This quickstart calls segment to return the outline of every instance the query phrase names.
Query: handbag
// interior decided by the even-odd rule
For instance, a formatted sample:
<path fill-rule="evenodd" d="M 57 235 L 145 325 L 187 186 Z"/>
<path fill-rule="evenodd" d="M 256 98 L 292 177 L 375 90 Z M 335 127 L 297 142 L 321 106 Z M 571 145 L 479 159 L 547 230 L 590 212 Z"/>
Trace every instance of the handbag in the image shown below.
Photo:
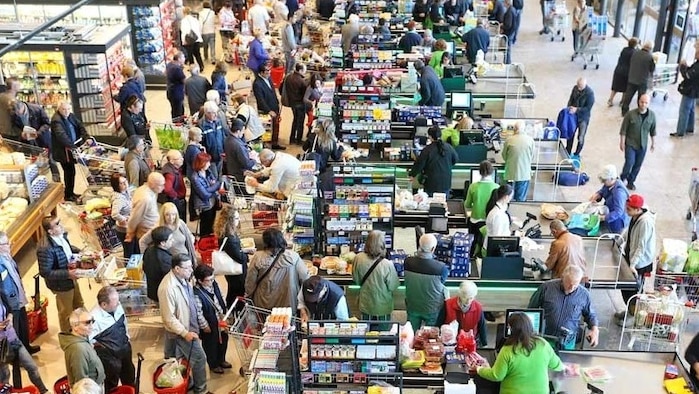
<path fill-rule="evenodd" d="M 219 249 L 212 252 L 212 266 L 214 270 L 214 275 L 241 275 L 243 272 L 243 268 L 242 264 L 236 261 L 226 253 L 223 249 L 229 237 L 225 237 Z"/>

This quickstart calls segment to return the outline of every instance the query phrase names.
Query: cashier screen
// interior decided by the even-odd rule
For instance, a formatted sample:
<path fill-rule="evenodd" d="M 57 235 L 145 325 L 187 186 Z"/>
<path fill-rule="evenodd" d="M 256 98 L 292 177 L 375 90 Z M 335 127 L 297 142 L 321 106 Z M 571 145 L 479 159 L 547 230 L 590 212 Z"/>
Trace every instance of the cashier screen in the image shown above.
<path fill-rule="evenodd" d="M 533 326 L 533 330 L 543 336 L 543 309 L 507 309 L 507 318 L 509 321 L 509 318 L 512 313 L 519 312 L 524 313 L 531 321 Z M 511 335 L 510 334 L 509 326 L 506 321 L 507 331 L 507 336 Z"/>

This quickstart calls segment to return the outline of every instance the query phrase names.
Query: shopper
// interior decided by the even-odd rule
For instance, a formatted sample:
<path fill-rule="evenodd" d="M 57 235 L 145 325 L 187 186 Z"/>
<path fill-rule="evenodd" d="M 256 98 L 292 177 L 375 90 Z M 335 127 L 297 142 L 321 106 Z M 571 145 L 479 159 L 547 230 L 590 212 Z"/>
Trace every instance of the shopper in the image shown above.
<path fill-rule="evenodd" d="M 247 171 L 243 174 L 254 178 L 246 181 L 248 186 L 256 188 L 257 191 L 274 195 L 279 199 L 283 199 L 289 197 L 297 185 L 300 176 L 299 172 L 301 164 L 300 161 L 293 156 L 283 152 L 274 152 L 268 149 L 263 149 L 259 155 L 259 161 L 266 168 L 261 171 L 255 173 Z M 258 182 L 257 179 L 265 176 L 268 179 L 262 183 Z"/>
<path fill-rule="evenodd" d="M 443 39 L 439 39 L 435 43 L 428 65 L 436 71 L 439 66 L 441 65 L 442 61 L 442 55 L 446 52 L 447 48 L 447 42 Z M 439 72 L 438 75 L 439 77 Z"/>
<path fill-rule="evenodd" d="M 608 107 L 613 107 L 613 101 L 617 93 L 624 94 L 627 88 L 629 71 L 631 58 L 635 51 L 637 51 L 638 39 L 634 37 L 628 39 L 628 43 L 626 47 L 622 49 L 620 54 L 614 71 L 610 95 L 607 103 Z"/>
<path fill-rule="evenodd" d="M 0 381 L 5 382 L 10 382 L 11 376 L 9 366 L 11 362 L 13 365 L 13 370 L 17 366 L 24 368 L 27 372 L 29 378 L 40 394 L 45 394 L 49 392 L 42 380 L 39 370 L 30 353 L 19 338 L 19 333 L 15 330 L 21 330 L 14 322 L 17 318 L 11 309 L 12 307 L 7 304 L 7 300 L 4 293 L 0 303 L 0 340 L 6 340 L 7 342 L 9 356 L 11 360 L 10 363 L 0 363 Z M 7 275 L 7 271 L 4 271 L 2 276 Z M 26 320 L 24 326 L 27 327 Z M 18 373 L 20 371 L 12 371 Z"/>
<path fill-rule="evenodd" d="M 577 145 L 573 155 L 579 158 L 584 145 L 586 133 L 590 122 L 591 111 L 595 101 L 594 93 L 592 89 L 587 83 L 586 78 L 580 77 L 577 81 L 570 94 L 567 106 L 569 113 L 576 115 L 577 123 Z M 569 154 L 574 151 L 572 149 L 575 136 L 574 134 L 566 141 L 566 149 Z"/>
<path fill-rule="evenodd" d="M 133 249 L 124 244 L 127 230 L 127 224 L 132 210 L 131 193 L 128 181 L 122 174 L 114 172 L 110 178 L 110 183 L 112 187 L 113 191 L 111 198 L 111 216 L 115 223 L 115 230 L 117 237 L 122 244 L 124 253 L 124 258 L 130 258 Z"/>
<path fill-rule="evenodd" d="M 225 300 L 225 305 L 229 308 L 232 306 L 236 298 L 245 296 L 245 282 L 248 269 L 248 253 L 255 253 L 255 248 L 242 249 L 240 233 L 240 216 L 237 210 L 231 204 L 224 204 L 214 223 L 214 233 L 217 237 L 223 251 L 235 261 L 242 265 L 242 274 L 236 275 L 225 275 L 227 286 L 227 292 Z"/>
<path fill-rule="evenodd" d="M 444 4 L 444 14 L 446 18 L 447 23 L 453 26 L 460 26 L 464 25 L 466 13 L 468 10 L 473 8 L 470 0 L 447 0 Z"/>
<path fill-rule="evenodd" d="M 419 104 L 423 106 L 435 106 L 440 107 L 444 104 L 445 96 L 445 92 L 440 80 L 436 73 L 431 67 L 427 66 L 420 60 L 416 60 L 413 64 L 415 69 L 420 76 L 419 91 L 421 98 Z"/>
<path fill-rule="evenodd" d="M 265 36 L 265 32 L 256 28 L 253 32 L 254 38 L 248 45 L 248 59 L 246 65 L 248 68 L 254 72 L 260 68 L 260 66 L 265 65 L 270 59 L 269 53 L 267 51 L 264 47 L 262 40 Z"/>
<path fill-rule="evenodd" d="M 185 255 L 173 256 L 171 271 L 164 277 L 158 289 L 160 312 L 166 332 L 166 342 L 164 347 L 165 358 L 178 357 L 185 358 L 188 362 L 192 380 L 192 389 L 195 394 L 211 393 L 207 390 L 206 361 L 206 355 L 204 351 L 198 334 L 199 328 L 197 317 L 196 303 L 193 288 L 189 282 L 193 269 L 193 262 Z"/>
<path fill-rule="evenodd" d="M 311 128 L 315 117 L 315 109 L 318 102 L 321 96 L 321 89 L 323 81 L 321 76 L 317 73 L 312 73 L 308 86 L 306 88 L 303 99 L 305 105 L 307 120 L 306 125 L 310 133 Z"/>
<path fill-rule="evenodd" d="M 624 153 L 625 159 L 624 165 L 620 176 L 621 180 L 627 182 L 627 189 L 632 191 L 636 189 L 635 182 L 645 158 L 648 147 L 648 143 L 650 139 L 650 151 L 653 152 L 655 147 L 656 125 L 656 117 L 654 112 L 648 108 L 650 101 L 650 97 L 647 93 L 639 96 L 637 108 L 627 112 L 623 119 L 620 131 L 620 150 Z"/>
<path fill-rule="evenodd" d="M 343 289 L 338 285 L 317 275 L 314 275 L 304 281 L 297 298 L 298 304 L 298 309 L 301 319 L 302 325 L 306 325 L 309 320 L 349 320 L 349 311 Z"/>
<path fill-rule="evenodd" d="M 505 179 L 509 182 L 514 182 L 514 201 L 524 201 L 527 199 L 528 187 L 530 182 L 533 157 L 535 148 L 533 138 L 524 132 L 522 122 L 516 122 L 514 128 L 514 134 L 505 141 L 502 152 L 502 156 L 505 162 Z"/>
<path fill-rule="evenodd" d="M 271 19 L 267 10 L 263 3 L 263 0 L 255 0 L 253 5 L 250 8 L 247 13 L 247 17 L 251 31 L 255 32 L 255 36 L 257 36 L 256 30 L 263 36 L 267 34 L 269 26 Z M 255 70 L 258 68 L 250 68 Z M 289 9 L 290 13 L 293 12 Z"/>
<path fill-rule="evenodd" d="M 592 347 L 597 346 L 599 334 L 599 326 L 597 317 L 591 301 L 590 292 L 580 284 L 584 274 L 583 270 L 578 265 L 570 265 L 563 270 L 562 278 L 544 282 L 532 296 L 529 302 L 529 308 L 544 308 L 544 334 L 558 338 L 560 346 L 566 350 L 574 350 L 581 320 L 586 323 L 588 331 L 586 338 Z"/>
<path fill-rule="evenodd" d="M 615 166 L 610 164 L 604 167 L 602 171 L 599 175 L 599 179 L 602 184 L 602 188 L 590 197 L 590 202 L 598 202 L 604 199 L 604 204 L 608 209 L 609 212 L 605 215 L 600 215 L 600 219 L 605 222 L 611 233 L 621 234 L 629 222 L 629 218 L 625 210 L 625 204 L 629 196 L 629 193 L 622 180 L 617 178 L 617 171 Z"/>
<path fill-rule="evenodd" d="M 585 273 L 586 267 L 586 262 L 582 238 L 575 234 L 569 232 L 566 226 L 561 220 L 556 219 L 551 222 L 549 226 L 551 234 L 554 238 L 549 250 L 549 254 L 545 264 L 548 271 L 550 271 L 554 279 L 562 277 L 564 271 L 568 266 L 573 265 L 580 267 Z"/>
<path fill-rule="evenodd" d="M 356 40 L 359 35 L 360 26 L 359 25 L 359 18 L 357 14 L 353 14 L 348 17 L 347 23 L 342 26 L 341 31 L 341 40 L 344 58 L 347 59 L 349 53 L 352 52 L 352 44 L 356 43 Z"/>
<path fill-rule="evenodd" d="M 221 40 L 221 45 L 224 56 L 224 60 L 227 60 L 232 57 L 230 40 L 234 38 L 236 33 L 235 30 L 238 22 L 232 9 L 232 4 L 230 0 L 224 1 L 221 9 L 218 13 L 220 27 L 219 31 Z"/>
<path fill-rule="evenodd" d="M 217 207 L 221 202 L 218 194 L 221 184 L 220 178 L 211 171 L 211 156 L 206 153 L 199 153 L 195 160 L 193 170 L 195 171 L 191 179 L 192 189 L 191 199 L 193 207 L 197 212 L 200 221 L 199 226 L 199 236 L 212 234 L 213 230 L 213 224 L 215 219 Z"/>
<path fill-rule="evenodd" d="M 124 158 L 124 164 L 126 175 L 130 186 L 136 188 L 146 183 L 148 177 L 151 172 L 151 170 L 145 158 L 146 147 L 144 139 L 139 135 L 131 135 L 127 140 L 126 144 L 128 151 Z"/>
<path fill-rule="evenodd" d="M 18 142 L 22 131 L 12 127 L 12 103 L 16 100 L 17 94 L 22 88 L 22 84 L 17 77 L 9 77 L 5 79 L 5 91 L 0 92 L 0 130 L 3 130 L 2 136 Z"/>
<path fill-rule="evenodd" d="M 504 0 L 494 0 L 492 10 L 490 11 L 489 18 L 490 20 L 498 22 L 502 27 L 504 20 L 504 16 L 506 12 L 506 8 Z"/>
<path fill-rule="evenodd" d="M 232 177 L 235 182 L 243 182 L 245 178 L 244 171 L 251 171 L 257 163 L 251 156 L 251 152 L 249 147 L 245 141 L 244 134 L 244 123 L 239 119 L 233 119 L 231 122 L 231 130 L 224 141 L 224 151 L 226 155 L 226 159 L 225 172 L 228 176 Z M 244 192 L 244 187 L 242 191 Z"/>
<path fill-rule="evenodd" d="M 164 203 L 168 202 L 172 203 L 176 206 L 180 219 L 186 222 L 186 205 L 187 207 L 186 194 L 187 191 L 182 167 L 184 163 L 184 159 L 182 153 L 178 150 L 172 149 L 167 152 L 165 157 L 167 161 L 162 167 L 161 172 L 165 179 L 165 184 L 163 192 L 159 196 L 159 203 Z"/>
<path fill-rule="evenodd" d="M 471 212 L 468 218 L 468 229 L 469 233 L 474 235 L 474 239 L 471 247 L 470 254 L 472 258 L 483 245 L 483 236 L 480 229 L 485 226 L 487 214 L 486 207 L 494 190 L 498 189 L 498 185 L 495 181 L 495 174 L 493 166 L 489 161 L 485 160 L 479 164 L 479 172 L 481 179 L 477 182 L 471 183 L 467 189 L 466 198 L 464 202 L 464 209 Z"/>
<path fill-rule="evenodd" d="M 272 133 L 270 142 L 272 149 L 279 150 L 284 150 L 287 148 L 279 144 L 279 132 L 281 117 L 279 101 L 270 77 L 270 69 L 267 65 L 263 65 L 259 70 L 252 87 L 259 113 L 271 116 Z"/>
<path fill-rule="evenodd" d="M 485 315 L 481 303 L 476 300 L 478 289 L 477 285 L 473 281 L 465 280 L 460 283 L 458 290 L 457 295 L 446 300 L 445 305 L 445 324 L 449 324 L 454 321 L 458 321 L 458 329 L 467 332 L 471 329 L 479 347 L 487 347 L 487 332 Z"/>
<path fill-rule="evenodd" d="M 380 41 L 390 41 L 392 37 L 392 35 L 390 29 L 389 23 L 386 19 L 382 18 L 379 18 L 377 27 L 376 32 L 379 36 Z"/>
<path fill-rule="evenodd" d="M 116 97 L 115 98 L 122 108 L 126 108 L 129 106 L 127 102 L 133 95 L 142 101 L 145 101 L 145 89 L 135 77 L 135 69 L 129 64 L 125 64 L 122 66 L 121 73 L 124 81 Z"/>
<path fill-rule="evenodd" d="M 487 215 L 485 222 L 485 238 L 483 244 L 483 251 L 487 251 L 488 237 L 512 236 L 512 233 L 510 229 L 511 223 L 510 215 L 507 211 L 509 204 L 513 197 L 513 188 L 508 184 L 503 184 L 492 191 L 491 196 L 487 203 L 486 208 Z M 483 253 L 483 257 L 487 254 Z"/>
<path fill-rule="evenodd" d="M 172 254 L 169 252 L 173 244 L 173 230 L 166 226 L 160 226 L 153 229 L 151 233 L 151 241 L 148 247 L 144 250 L 142 267 L 146 278 L 146 286 L 148 299 L 158 302 L 158 288 L 164 277 L 169 273 L 172 268 Z"/>
<path fill-rule="evenodd" d="M 124 108 L 121 114 L 121 124 L 124 131 L 128 137 L 135 135 L 143 137 L 147 141 L 151 142 L 150 131 L 150 125 L 143 112 L 143 101 L 136 96 L 132 96 L 127 99 Z"/>
<path fill-rule="evenodd" d="M 320 0 L 316 2 L 317 12 L 323 20 L 329 20 L 333 16 L 335 5 L 335 0 Z"/>
<path fill-rule="evenodd" d="M 184 103 L 185 93 L 184 84 L 186 77 L 183 70 L 183 66 L 185 61 L 185 54 L 182 52 L 177 52 L 174 56 L 172 61 L 166 65 L 166 78 L 167 80 L 166 95 L 171 107 L 171 117 L 173 121 L 184 116 Z"/>
<path fill-rule="evenodd" d="M 488 20 L 480 17 L 477 21 L 476 27 L 465 33 L 462 37 L 462 41 L 465 45 L 466 49 L 466 57 L 469 63 L 473 65 L 476 61 L 477 51 L 482 50 L 484 57 L 488 52 L 490 41 L 490 35 L 486 27 L 488 24 Z"/>
<path fill-rule="evenodd" d="M 435 258 L 433 253 L 437 245 L 437 240 L 433 234 L 423 234 L 419 240 L 419 247 L 415 256 L 408 257 L 404 262 L 405 276 L 404 280 L 406 291 L 406 305 L 407 319 L 415 330 L 423 325 L 435 327 L 440 311 L 444 305 L 446 292 L 445 282 L 449 275 L 449 267 Z"/>
<path fill-rule="evenodd" d="M 203 53 L 204 51 L 204 60 L 208 62 L 211 58 L 211 64 L 216 64 L 216 58 L 215 21 L 216 18 L 215 13 L 211 8 L 211 3 L 205 0 L 202 4 L 202 8 L 199 12 L 198 17 L 201 26 Z"/>
<path fill-rule="evenodd" d="M 287 248 L 287 243 L 281 231 L 276 228 L 268 228 L 262 233 L 263 249 L 255 253 L 250 262 L 245 282 L 245 295 L 252 300 L 255 306 L 270 310 L 275 307 L 289 307 L 293 310 L 297 310 L 297 297 L 303 283 L 309 276 L 306 266 L 297 253 Z"/>
<path fill-rule="evenodd" d="M 211 75 L 211 79 L 212 89 L 214 89 L 218 92 L 219 96 L 219 103 L 224 103 L 222 104 L 227 105 L 228 101 L 229 85 L 226 78 L 228 70 L 228 67 L 225 61 L 217 61 Z M 206 101 L 210 100 L 208 96 Z"/>
<path fill-rule="evenodd" d="M 621 106 L 622 116 L 626 115 L 629 110 L 630 103 L 636 93 L 640 96 L 646 93 L 650 84 L 653 73 L 655 69 L 655 62 L 652 56 L 653 43 L 647 40 L 640 51 L 636 51 L 632 54 L 629 65 L 627 88 L 622 98 Z"/>
<path fill-rule="evenodd" d="M 50 124 L 52 134 L 52 154 L 55 160 L 60 163 L 63 170 L 64 180 L 64 197 L 66 201 L 76 201 L 81 196 L 75 193 L 75 179 L 76 171 L 75 167 L 76 159 L 73 154 L 73 150 L 83 144 L 89 137 L 88 133 L 83 125 L 72 112 L 72 106 L 70 102 L 66 101 L 61 101 L 58 105 L 56 111 L 52 117 Z"/>
<path fill-rule="evenodd" d="M 290 136 L 290 143 L 300 145 L 303 140 L 303 134 L 304 122 L 306 113 L 303 98 L 307 85 L 305 80 L 306 68 L 305 64 L 298 62 L 295 66 L 295 71 L 287 76 L 284 81 L 284 86 L 282 89 L 282 102 L 284 99 L 285 92 L 288 98 L 288 104 L 292 110 L 293 118 Z"/>
<path fill-rule="evenodd" d="M 298 48 L 296 38 L 294 31 L 294 24 L 298 22 L 298 18 L 295 14 L 291 14 L 283 25 L 281 33 L 282 45 L 282 52 L 284 53 L 285 67 L 285 73 L 289 74 L 294 71 L 295 60 L 294 56 Z"/>
<path fill-rule="evenodd" d="M 416 0 L 413 6 L 412 16 L 414 21 L 417 22 L 424 23 L 428 15 L 430 7 L 427 0 Z"/>
<path fill-rule="evenodd" d="M 49 118 L 45 109 L 37 104 L 30 103 L 19 100 L 14 100 L 13 105 L 14 110 L 13 115 L 12 128 L 18 131 L 12 133 L 20 133 L 19 142 L 26 144 L 43 148 L 48 150 L 49 165 L 52 176 L 53 182 L 60 182 L 60 175 L 56 164 L 51 153 L 52 145 L 52 138 Z"/>
<path fill-rule="evenodd" d="M 548 370 L 563 371 L 565 367 L 550 345 L 545 339 L 538 336 L 529 317 L 524 312 L 514 312 L 508 316 L 508 322 L 510 334 L 505 341 L 502 349 L 498 352 L 496 360 L 492 367 L 479 366 L 475 369 L 478 376 L 494 382 L 501 382 L 499 394 L 511 394 L 520 393 L 523 387 L 527 387 L 527 393 L 534 394 L 549 394 L 549 375 Z"/>
<path fill-rule="evenodd" d="M 193 173 L 193 165 L 196 157 L 199 153 L 207 151 L 206 149 L 201 143 L 203 139 L 202 135 L 203 133 L 199 127 L 190 127 L 188 134 L 188 143 L 185 149 L 184 158 L 185 176 L 190 180 Z M 190 218 L 192 212 L 190 209 Z M 196 220 L 193 217 L 192 220 Z"/>
<path fill-rule="evenodd" d="M 699 332 L 693 338 L 690 343 L 687 347 L 684 354 L 685 360 L 689 365 L 691 374 L 690 378 L 695 385 L 699 379 Z"/>
<path fill-rule="evenodd" d="M 345 154 L 343 146 L 339 143 L 335 134 L 335 125 L 332 119 L 323 119 L 318 121 L 312 131 L 308 136 L 302 147 L 305 152 L 314 152 L 320 186 L 321 190 L 328 191 L 334 190 L 334 175 L 329 164 L 331 159 L 338 162 Z"/>
<path fill-rule="evenodd" d="M 458 161 L 458 156 L 452 146 L 444 142 L 441 137 L 441 129 L 435 125 L 428 130 L 429 142 L 427 146 L 422 150 L 410 172 L 411 181 L 416 177 L 422 177 L 421 183 L 426 193 L 431 196 L 435 193 L 445 193 L 448 198 L 452 184 L 452 170 Z"/>
<path fill-rule="evenodd" d="M 389 321 L 394 308 L 393 292 L 397 289 L 400 283 L 396 270 L 392 262 L 386 259 L 385 233 L 378 230 L 372 230 L 367 236 L 363 252 L 356 255 L 353 264 L 352 274 L 354 284 L 359 286 L 359 310 L 361 314 L 361 320 Z"/>
<path fill-rule="evenodd" d="M 124 386 L 136 387 L 135 374 L 135 369 L 132 359 L 132 350 L 125 312 L 119 301 L 119 295 L 115 287 L 105 286 L 98 291 L 97 298 L 98 303 L 91 311 L 94 321 L 92 330 L 89 334 L 90 342 L 94 343 L 95 350 L 104 367 L 105 375 L 105 392 L 109 393 L 120 384 Z"/>
<path fill-rule="evenodd" d="M 11 328 L 15 330 L 18 337 L 22 344 L 30 354 L 35 354 L 41 350 L 40 346 L 34 346 L 30 344 L 29 337 L 29 330 L 26 306 L 29 302 L 26 296 L 26 292 L 23 285 L 21 275 L 18 270 L 18 266 L 11 253 L 11 242 L 6 232 L 0 230 L 0 295 L 8 312 L 12 314 L 12 321 Z"/>
<path fill-rule="evenodd" d="M 260 119 L 256 108 L 248 104 L 248 95 L 246 94 L 236 93 L 233 97 L 233 105 L 237 107 L 236 114 L 236 119 L 243 121 L 245 132 L 245 138 L 247 142 L 260 141 L 265 132 L 265 128 Z"/>
<path fill-rule="evenodd" d="M 679 111 L 678 121 L 675 133 L 669 133 L 673 137 L 682 137 L 687 133 L 694 133 L 695 106 L 696 100 L 699 96 L 699 61 L 699 43 L 694 43 L 695 53 L 694 63 L 689 67 L 684 59 L 680 63 L 679 70 L 683 80 L 678 87 L 678 90 L 682 96 Z"/>
<path fill-rule="evenodd" d="M 539 35 L 546 34 L 550 33 L 549 25 L 548 20 L 549 22 L 549 13 L 553 11 L 550 7 L 551 3 L 546 0 L 539 0 L 540 4 L 540 8 L 542 16 L 542 30 L 539 31 Z"/>
<path fill-rule="evenodd" d="M 206 92 L 212 88 L 211 83 L 206 78 L 200 74 L 200 69 L 198 65 L 189 66 L 191 75 L 185 81 L 185 94 L 187 98 L 190 116 L 194 117 L 200 110 L 206 101 Z"/>
<path fill-rule="evenodd" d="M 506 48 L 504 63 L 509 65 L 511 62 L 511 58 L 512 46 L 515 39 L 516 31 L 516 11 L 512 5 L 512 0 L 504 0 L 503 6 L 505 11 L 503 14 L 501 24 L 501 31 L 504 36 L 507 37 Z M 501 1 L 502 0 L 496 0 L 496 8 Z"/>
<path fill-rule="evenodd" d="M 585 0 L 577 0 L 572 15 L 573 22 L 572 27 L 573 44 L 574 48 L 574 54 L 578 54 L 580 50 L 581 45 L 585 44 L 581 40 L 581 36 L 582 32 L 588 28 L 588 12 Z"/>
<path fill-rule="evenodd" d="M 434 37 L 431 29 L 425 29 L 419 45 L 429 50 L 432 50 L 436 41 Z"/>
<path fill-rule="evenodd" d="M 222 159 L 224 137 L 229 131 L 228 127 L 219 115 L 219 109 L 216 103 L 210 101 L 205 103 L 203 107 L 204 111 L 204 117 L 199 123 L 202 133 L 202 145 L 210 156 L 211 172 L 216 178 L 221 174 L 223 158 Z"/>
<path fill-rule="evenodd" d="M 415 31 L 416 25 L 415 21 L 409 21 L 406 26 L 408 31 L 401 37 L 398 44 L 398 48 L 402 50 L 405 53 L 411 53 L 413 46 L 417 46 L 421 45 L 422 39 L 419 34 Z M 416 8 L 419 2 L 423 0 L 417 0 L 415 6 Z"/>
<path fill-rule="evenodd" d="M 70 330 L 63 330 L 58 335 L 59 344 L 64 352 L 65 363 L 69 385 L 72 384 L 84 378 L 90 378 L 100 385 L 104 384 L 105 378 L 105 373 L 103 365 L 91 343 L 90 344 L 89 336 L 93 329 L 95 321 L 90 312 L 80 306 L 69 314 L 69 322 Z"/>
<path fill-rule="evenodd" d="M 272 10 L 274 15 L 273 22 L 277 24 L 281 25 L 289 19 L 289 10 L 286 4 L 286 0 L 273 0 Z"/>
<path fill-rule="evenodd" d="M 172 230 L 172 244 L 169 249 L 171 255 L 176 255 L 183 254 L 188 256 L 192 261 L 196 263 L 196 255 L 194 245 L 195 240 L 193 235 L 186 222 L 179 217 L 178 208 L 171 202 L 165 202 L 160 209 L 160 217 L 159 226 L 164 226 Z M 153 243 L 152 236 L 152 231 L 144 234 L 139 241 L 139 246 L 140 250 L 144 250 Z"/>
<path fill-rule="evenodd" d="M 224 368 L 232 368 L 232 365 L 225 360 L 228 342 L 228 334 L 226 329 L 219 324 L 226 313 L 226 308 L 220 288 L 215 279 L 213 268 L 202 263 L 194 269 L 194 277 L 196 281 L 194 291 L 199 329 L 199 334 L 206 357 L 210 372 L 218 374 L 224 374 Z"/>
<path fill-rule="evenodd" d="M 202 35 L 202 26 L 198 19 L 192 15 L 190 7 L 183 7 L 183 17 L 180 22 L 180 38 L 187 55 L 186 60 L 188 65 L 194 64 L 195 59 L 201 70 L 205 68 L 201 55 L 201 46 L 203 42 Z"/>
<path fill-rule="evenodd" d="M 632 194 L 626 202 L 626 212 L 631 218 L 629 226 L 623 234 L 624 240 L 624 257 L 626 264 L 628 264 L 636 280 L 636 289 L 632 290 L 621 290 L 622 296 L 625 303 L 629 307 L 628 313 L 633 314 L 635 310 L 635 303 L 629 303 L 630 298 L 643 290 L 646 275 L 651 275 L 656 255 L 656 240 L 655 215 L 646 208 L 644 208 L 644 201 L 643 197 L 637 194 Z M 627 312 L 628 311 L 625 310 L 615 313 L 614 317 L 622 324 Z"/>
<path fill-rule="evenodd" d="M 139 248 L 139 239 L 147 232 L 156 227 L 159 219 L 157 198 L 158 194 L 163 191 L 165 182 L 163 175 L 157 172 L 151 172 L 148 176 L 146 183 L 138 187 L 134 193 L 132 199 L 132 210 L 127 225 L 127 232 L 125 240 L 127 243 L 131 242 L 134 254 L 140 253 Z"/>
<path fill-rule="evenodd" d="M 514 46 L 517 42 L 519 29 L 521 25 L 521 19 L 523 10 L 524 2 L 523 0 L 512 0 L 512 10 L 514 14 L 514 32 L 512 40 L 509 44 Z"/>
<path fill-rule="evenodd" d="M 45 232 L 37 247 L 37 261 L 40 275 L 45 279 L 46 287 L 53 292 L 55 296 L 61 332 L 68 332 L 70 328 L 69 318 L 72 310 L 83 306 L 83 300 L 77 280 L 76 271 L 76 259 L 72 255 L 80 253 L 79 249 L 71 245 L 68 239 L 66 231 L 57 215 L 52 215 L 42 219 L 42 227 Z"/>

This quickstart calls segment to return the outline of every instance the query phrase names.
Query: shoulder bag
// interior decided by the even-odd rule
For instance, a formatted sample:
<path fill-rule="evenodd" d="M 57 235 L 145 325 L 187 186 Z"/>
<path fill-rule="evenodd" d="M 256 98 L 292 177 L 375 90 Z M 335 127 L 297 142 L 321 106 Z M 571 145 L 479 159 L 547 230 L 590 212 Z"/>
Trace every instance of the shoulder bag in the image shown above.
<path fill-rule="evenodd" d="M 376 268 L 381 260 L 383 260 L 383 257 L 379 257 L 379 258 L 375 260 L 375 261 L 369 269 L 364 275 L 360 282 L 360 287 L 363 286 L 366 281 L 370 275 Z"/>
<path fill-rule="evenodd" d="M 259 286 L 259 285 L 270 272 L 271 270 L 277 262 L 283 253 L 284 252 L 283 250 L 279 252 L 265 272 L 259 277 L 258 278 L 255 285 L 255 290 L 250 294 L 248 298 L 253 299 L 256 292 Z"/>
<path fill-rule="evenodd" d="M 314 142 L 311 148 L 308 152 L 305 152 L 302 158 L 303 161 L 314 161 L 315 165 L 315 171 L 317 172 L 322 170 L 321 165 L 321 155 L 316 151 L 318 138 L 316 133 L 315 139 L 314 137 Z"/>
<path fill-rule="evenodd" d="M 241 275 L 243 272 L 243 268 L 242 264 L 236 261 L 227 253 L 223 249 L 229 237 L 225 237 L 219 249 L 212 252 L 212 267 L 214 270 L 214 275 Z"/>

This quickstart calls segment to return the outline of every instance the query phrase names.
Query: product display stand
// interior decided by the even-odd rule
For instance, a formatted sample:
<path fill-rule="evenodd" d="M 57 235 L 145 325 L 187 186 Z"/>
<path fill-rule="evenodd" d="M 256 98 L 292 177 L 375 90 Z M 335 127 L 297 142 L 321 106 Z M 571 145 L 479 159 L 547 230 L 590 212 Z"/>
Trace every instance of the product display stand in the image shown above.
<path fill-rule="evenodd" d="M 263 335 L 260 339 L 259 347 L 254 353 L 249 366 L 251 373 L 248 383 L 248 394 L 277 394 L 286 393 L 291 394 L 299 393 L 301 389 L 299 379 L 300 374 L 299 359 L 299 345 L 297 339 L 298 332 L 294 329 L 282 328 L 281 324 L 270 321 L 269 316 L 264 324 Z"/>
<path fill-rule="evenodd" d="M 174 25 L 176 19 L 175 10 L 175 0 L 165 0 L 161 2 L 154 0 L 143 0 L 141 1 L 132 1 L 138 5 L 128 5 L 128 13 L 129 21 L 133 28 L 131 33 L 134 50 L 134 59 L 145 75 L 147 87 L 166 88 L 165 68 L 167 63 L 177 51 Z"/>
<path fill-rule="evenodd" d="M 334 165 L 332 169 L 334 174 L 335 192 L 325 192 L 325 202 L 322 222 L 324 238 L 323 251 L 325 255 L 339 255 L 341 245 L 348 245 L 352 251 L 361 251 L 364 242 L 370 231 L 379 229 L 385 233 L 385 240 L 387 249 L 392 250 L 394 233 L 393 218 L 395 180 L 395 167 L 371 167 L 348 165 Z"/>
<path fill-rule="evenodd" d="M 403 376 L 398 370 L 399 323 L 395 322 L 361 321 L 309 321 L 308 326 L 308 358 L 310 371 L 301 373 L 302 393 L 313 394 L 325 394 L 342 392 L 365 393 L 373 382 L 385 382 L 394 387 L 390 392 L 401 392 Z"/>
<path fill-rule="evenodd" d="M 383 93 L 381 87 L 375 86 L 352 86 L 344 85 L 339 87 L 334 98 L 336 107 L 340 109 L 338 113 L 337 133 L 341 141 L 355 146 L 359 144 L 391 144 L 391 121 L 390 96 Z"/>
<path fill-rule="evenodd" d="M 294 246 L 294 250 L 301 255 L 309 255 L 315 252 L 318 247 L 315 235 L 319 232 L 317 226 L 319 218 L 317 214 L 317 199 L 310 195 L 295 193 L 290 197 L 288 202 L 289 206 L 286 212 L 285 230 L 290 236 Z"/>

